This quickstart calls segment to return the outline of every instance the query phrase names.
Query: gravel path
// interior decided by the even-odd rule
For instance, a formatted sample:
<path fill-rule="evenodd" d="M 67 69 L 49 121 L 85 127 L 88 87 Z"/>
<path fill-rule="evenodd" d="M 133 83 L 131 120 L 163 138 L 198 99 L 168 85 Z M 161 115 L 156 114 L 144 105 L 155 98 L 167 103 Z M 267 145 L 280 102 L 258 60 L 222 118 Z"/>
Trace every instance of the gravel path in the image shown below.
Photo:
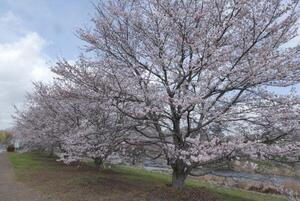
<path fill-rule="evenodd" d="M 16 181 L 15 178 L 13 170 L 7 156 L 7 153 L 3 152 L 5 153 L 0 153 L 0 201 L 58 201 L 51 198 L 47 195 L 44 195 L 32 189 L 21 183 Z"/>

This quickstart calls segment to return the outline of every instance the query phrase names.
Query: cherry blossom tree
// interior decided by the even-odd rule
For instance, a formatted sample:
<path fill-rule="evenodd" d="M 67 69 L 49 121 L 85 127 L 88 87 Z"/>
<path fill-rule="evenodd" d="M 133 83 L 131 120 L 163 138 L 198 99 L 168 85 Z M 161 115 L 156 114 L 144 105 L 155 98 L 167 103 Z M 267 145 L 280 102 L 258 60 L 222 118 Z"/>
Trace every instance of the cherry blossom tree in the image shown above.
<path fill-rule="evenodd" d="M 51 99 L 34 99 L 29 111 L 19 125 L 29 121 L 28 134 L 36 127 L 40 135 L 44 136 L 48 132 L 60 135 L 59 139 L 64 143 L 63 152 L 68 160 L 85 157 L 104 158 L 111 143 L 116 146 L 110 136 L 117 136 L 118 145 L 125 143 L 151 151 L 158 156 L 163 155 L 172 169 L 172 185 L 177 188 L 182 188 L 187 177 L 194 168 L 208 166 L 239 157 L 256 157 L 275 160 L 279 159 L 292 160 L 298 158 L 300 143 L 293 140 L 299 127 L 300 98 L 298 94 L 279 95 L 273 92 L 274 87 L 287 88 L 300 82 L 300 44 L 295 44 L 289 48 L 288 43 L 297 36 L 298 0 L 255 0 L 251 1 L 217 0 L 106 0 L 96 5 L 96 14 L 92 21 L 93 27 L 78 30 L 78 36 L 87 43 L 86 50 L 75 63 L 71 64 L 64 60 L 59 60 L 52 70 L 57 76 L 56 81 L 51 88 Z M 49 111 L 53 114 L 53 118 L 46 117 Z"/>
<path fill-rule="evenodd" d="M 60 114 L 65 114 L 57 111 L 63 111 L 58 102 L 57 102 L 52 98 L 50 98 L 50 88 L 40 83 L 36 83 L 34 93 L 28 95 L 26 104 L 24 105 L 22 110 L 17 109 L 15 116 L 14 114 L 15 124 L 15 129 L 17 136 L 22 142 L 24 149 L 32 151 L 36 150 L 48 153 L 53 155 L 54 149 L 61 149 L 61 142 L 60 138 L 65 128 L 64 121 L 59 120 L 57 119 L 61 118 Z"/>
<path fill-rule="evenodd" d="M 25 110 L 19 112 L 15 115 L 16 123 L 15 129 L 19 134 L 27 150 L 37 150 L 42 151 L 47 150 L 51 153 L 59 156 L 61 161 L 67 163 L 89 159 L 93 159 L 98 170 L 103 165 L 103 161 L 110 155 L 123 140 L 122 136 L 126 134 L 125 126 L 120 126 L 124 120 L 123 115 L 103 106 L 98 98 L 97 103 L 85 97 L 79 97 L 79 93 L 73 88 L 69 88 L 58 80 L 52 85 L 45 85 L 41 83 L 36 83 L 34 93 L 28 96 L 28 102 Z M 78 96 L 74 97 L 75 91 Z"/>
<path fill-rule="evenodd" d="M 173 186 L 181 189 L 187 176 L 194 167 L 229 159 L 239 154 L 247 152 L 250 157 L 261 151 L 272 153 L 282 150 L 289 150 L 289 146 L 298 149 L 299 145 L 290 145 L 292 142 L 281 143 L 299 123 L 299 107 L 294 107 L 295 112 L 291 112 L 291 105 L 299 104 L 299 95 L 278 97 L 270 91 L 272 87 L 287 87 L 299 83 L 300 73 L 299 57 L 300 46 L 287 47 L 287 43 L 297 36 L 298 0 L 257 0 L 251 1 L 211 0 L 131 0 L 127 1 L 111 0 L 100 2 L 96 7 L 97 13 L 93 20 L 94 26 L 90 29 L 80 29 L 78 34 L 87 44 L 89 67 L 98 80 L 88 88 L 96 92 L 99 83 L 103 83 L 110 92 L 111 103 L 122 113 L 136 122 L 134 128 L 142 137 L 133 140 L 142 144 L 155 144 L 160 147 L 173 170 Z M 62 68 L 77 69 L 62 61 L 58 66 Z M 292 124 L 286 125 L 292 117 L 296 118 Z M 230 131 L 240 127 L 239 133 Z M 74 70 L 73 77 L 79 77 Z M 284 132 L 271 132 L 277 129 Z M 282 130 L 282 126 L 290 128 Z"/>
<path fill-rule="evenodd" d="M 75 65 L 70 65 L 65 61 L 60 61 L 57 66 L 53 67 L 53 71 L 56 75 L 55 87 L 59 93 L 55 96 L 61 97 L 66 101 L 70 103 L 78 103 L 79 122 L 77 126 L 68 133 L 62 140 L 64 143 L 64 149 L 60 156 L 61 156 L 61 160 L 67 163 L 87 158 L 90 158 L 94 160 L 97 167 L 99 168 L 103 165 L 103 161 L 111 154 L 119 150 L 118 146 L 123 142 L 129 134 L 128 130 L 131 126 L 130 122 L 126 116 L 121 113 L 114 107 L 110 103 L 107 90 L 95 72 L 94 65 L 82 58 L 77 61 Z"/>
<path fill-rule="evenodd" d="M 101 108 L 98 104 L 90 104 L 88 105 L 82 105 L 81 112 L 85 117 L 81 123 L 76 128 L 72 129 L 61 139 L 63 143 L 63 148 L 60 154 L 60 159 L 66 163 L 88 159 L 93 159 L 98 170 L 102 168 L 104 164 L 103 163 L 107 158 L 111 154 L 118 151 L 118 146 L 123 142 L 126 135 L 127 130 L 125 126 L 123 126 L 124 122 L 123 115 L 120 113 L 115 113 L 111 110 L 106 110 L 105 108 Z"/>

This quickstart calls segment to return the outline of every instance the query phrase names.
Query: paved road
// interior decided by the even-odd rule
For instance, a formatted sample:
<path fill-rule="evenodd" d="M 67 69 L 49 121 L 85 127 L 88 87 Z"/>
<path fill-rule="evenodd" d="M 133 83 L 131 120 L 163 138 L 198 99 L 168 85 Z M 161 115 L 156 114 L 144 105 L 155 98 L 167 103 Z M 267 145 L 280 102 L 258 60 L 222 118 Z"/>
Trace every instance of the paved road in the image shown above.
<path fill-rule="evenodd" d="M 13 170 L 9 161 L 6 153 L 4 152 L 5 153 L 0 153 L 0 201 L 56 201 L 58 200 L 54 200 L 47 196 L 42 194 L 43 193 L 38 192 L 23 184 L 15 180 L 15 176 Z"/>

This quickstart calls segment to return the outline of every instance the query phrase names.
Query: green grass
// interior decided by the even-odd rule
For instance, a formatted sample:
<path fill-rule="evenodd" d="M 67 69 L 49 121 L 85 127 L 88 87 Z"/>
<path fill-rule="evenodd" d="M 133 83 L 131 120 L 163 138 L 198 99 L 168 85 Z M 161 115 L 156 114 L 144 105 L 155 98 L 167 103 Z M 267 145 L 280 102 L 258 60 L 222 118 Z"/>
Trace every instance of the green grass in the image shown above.
<path fill-rule="evenodd" d="M 17 179 L 21 179 L 30 173 L 45 170 L 53 170 L 57 168 L 53 162 L 53 158 L 47 157 L 43 157 L 37 154 L 29 153 L 21 153 L 23 154 L 15 153 L 9 153 L 9 158 L 16 174 L 17 178 Z M 49 163 L 45 162 L 48 161 Z"/>
<path fill-rule="evenodd" d="M 225 201 L 286 201 L 286 199 L 280 196 L 266 194 L 248 191 L 243 190 L 235 188 L 229 188 L 221 187 L 194 179 L 187 179 L 186 186 L 192 188 L 203 188 L 211 192 L 217 193 L 219 197 L 220 197 Z M 171 183 L 171 179 L 170 175 L 162 173 L 146 171 L 140 168 L 136 168 L 125 166 L 113 166 L 113 169 L 115 172 L 122 173 L 126 178 L 134 180 L 144 180 L 154 182 L 170 184 Z"/>
<path fill-rule="evenodd" d="M 249 201 L 286 201 L 286 199 L 280 196 L 266 194 L 255 192 L 248 191 L 235 188 L 229 188 L 221 187 L 210 184 L 203 182 L 193 180 L 189 180 L 188 182 L 187 180 L 187 186 L 200 187 L 202 187 L 212 192 L 218 193 L 220 197 L 224 199 L 224 201 L 242 201 L 240 200 Z"/>
<path fill-rule="evenodd" d="M 222 200 L 227 201 L 285 201 L 287 200 L 279 196 L 247 191 L 234 188 L 230 188 L 220 187 L 204 182 L 194 179 L 188 179 L 186 183 L 186 188 L 201 188 L 206 190 L 217 194 Z M 27 154 L 10 153 L 9 157 L 18 178 L 24 177 L 28 172 L 45 171 L 52 171 L 58 168 L 57 164 L 53 158 L 43 157 L 36 154 Z M 110 169 L 104 170 L 99 176 L 99 178 L 103 176 L 105 177 L 105 172 L 112 171 L 118 174 L 127 181 L 133 182 L 136 181 L 149 182 L 153 182 L 163 184 L 171 184 L 171 179 L 170 175 L 163 173 L 154 172 L 150 172 L 140 168 L 136 168 L 125 166 L 115 165 Z"/>

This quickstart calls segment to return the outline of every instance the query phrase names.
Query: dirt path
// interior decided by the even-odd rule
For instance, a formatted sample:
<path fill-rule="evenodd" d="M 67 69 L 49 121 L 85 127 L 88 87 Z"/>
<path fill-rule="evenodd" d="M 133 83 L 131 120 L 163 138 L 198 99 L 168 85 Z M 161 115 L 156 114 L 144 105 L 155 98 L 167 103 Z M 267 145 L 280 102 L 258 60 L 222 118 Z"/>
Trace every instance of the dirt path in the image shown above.
<path fill-rule="evenodd" d="M 47 195 L 42 195 L 42 194 L 31 189 L 25 185 L 21 183 L 16 181 L 15 178 L 13 170 L 9 161 L 6 153 L 0 153 L 0 201 L 58 201 L 51 198 Z"/>

